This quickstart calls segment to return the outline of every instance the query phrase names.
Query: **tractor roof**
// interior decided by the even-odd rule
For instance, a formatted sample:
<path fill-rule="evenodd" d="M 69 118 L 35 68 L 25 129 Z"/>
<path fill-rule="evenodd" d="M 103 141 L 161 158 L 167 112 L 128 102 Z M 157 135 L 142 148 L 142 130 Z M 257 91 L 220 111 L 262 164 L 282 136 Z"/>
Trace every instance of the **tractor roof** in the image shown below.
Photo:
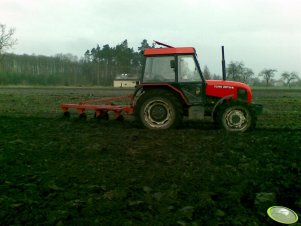
<path fill-rule="evenodd" d="M 156 55 L 164 55 L 181 54 L 195 54 L 195 49 L 192 47 L 180 47 L 178 48 L 149 48 L 144 50 L 144 54 L 145 56 Z"/>

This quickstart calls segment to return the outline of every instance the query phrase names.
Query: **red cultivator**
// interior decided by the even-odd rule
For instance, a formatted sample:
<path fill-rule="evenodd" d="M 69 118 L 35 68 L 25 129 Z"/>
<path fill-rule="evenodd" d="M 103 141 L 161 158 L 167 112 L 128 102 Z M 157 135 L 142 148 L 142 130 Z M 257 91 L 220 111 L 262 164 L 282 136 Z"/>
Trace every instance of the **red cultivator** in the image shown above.
<path fill-rule="evenodd" d="M 80 118 L 85 118 L 87 117 L 85 112 L 86 110 L 90 110 L 95 111 L 95 117 L 99 119 L 108 119 L 108 112 L 110 111 L 114 112 L 117 120 L 119 120 L 123 119 L 122 112 L 124 112 L 128 114 L 132 114 L 134 110 L 133 105 L 133 100 L 134 96 L 132 95 L 128 95 L 126 96 L 121 96 L 91 100 L 84 101 L 79 103 L 80 104 L 61 104 L 61 107 L 64 113 L 65 118 L 70 116 L 69 108 L 70 109 L 77 109 Z M 128 105 L 116 105 L 114 102 L 122 100 L 129 100 L 127 101 L 131 103 Z"/>

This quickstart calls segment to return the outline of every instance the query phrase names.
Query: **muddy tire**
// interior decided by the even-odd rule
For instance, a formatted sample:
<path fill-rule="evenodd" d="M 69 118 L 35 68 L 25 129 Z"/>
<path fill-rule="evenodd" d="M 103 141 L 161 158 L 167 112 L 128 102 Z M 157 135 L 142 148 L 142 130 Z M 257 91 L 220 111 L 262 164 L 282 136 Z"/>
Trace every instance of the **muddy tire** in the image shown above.
<path fill-rule="evenodd" d="M 243 132 L 248 131 L 254 128 L 256 124 L 256 117 L 253 111 L 247 104 L 231 103 L 227 104 L 220 109 L 221 110 L 219 114 L 219 121 L 220 127 L 228 131 L 233 132 Z"/>
<path fill-rule="evenodd" d="M 157 129 L 155 130 L 174 128 L 180 125 L 182 121 L 183 115 L 183 109 L 181 104 L 178 98 L 174 94 L 169 91 L 161 90 L 155 89 L 157 90 L 148 90 L 139 98 L 135 107 L 135 115 L 137 120 L 145 127 L 149 129 Z"/>

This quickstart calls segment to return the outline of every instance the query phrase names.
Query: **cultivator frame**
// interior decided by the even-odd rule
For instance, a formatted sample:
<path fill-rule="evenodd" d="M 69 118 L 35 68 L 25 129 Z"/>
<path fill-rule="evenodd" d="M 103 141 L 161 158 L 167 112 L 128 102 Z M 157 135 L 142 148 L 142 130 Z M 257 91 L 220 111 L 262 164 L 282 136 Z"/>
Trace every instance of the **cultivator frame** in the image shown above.
<path fill-rule="evenodd" d="M 105 98 L 95 99 L 91 100 L 83 101 L 77 104 L 61 104 L 61 108 L 64 113 L 65 118 L 66 117 L 70 117 L 70 114 L 69 109 L 75 109 L 78 111 L 80 119 L 81 118 L 86 118 L 85 110 L 90 110 L 95 111 L 95 117 L 97 118 L 104 119 L 108 119 L 108 112 L 110 111 L 115 113 L 116 120 L 123 119 L 122 112 L 124 112 L 128 114 L 132 114 L 134 111 L 133 103 L 134 101 L 134 95 L 127 95 L 125 96 L 121 96 Z M 121 100 L 123 99 L 129 99 L 130 104 L 128 105 L 116 105 L 113 101 Z M 99 104 L 94 104 L 97 103 Z"/>

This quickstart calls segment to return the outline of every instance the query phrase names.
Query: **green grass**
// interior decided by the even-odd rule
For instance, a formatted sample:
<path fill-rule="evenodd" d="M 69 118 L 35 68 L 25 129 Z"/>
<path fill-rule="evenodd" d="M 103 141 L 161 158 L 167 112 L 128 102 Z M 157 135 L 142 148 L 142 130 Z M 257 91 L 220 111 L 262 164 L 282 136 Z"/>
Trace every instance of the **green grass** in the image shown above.
<path fill-rule="evenodd" d="M 245 225 L 274 225 L 265 212 L 271 205 L 285 205 L 300 214 L 301 204 L 300 194 L 301 188 L 301 148 L 300 144 L 301 130 L 300 113 L 301 103 L 300 98 L 293 96 L 278 96 L 274 99 L 268 95 L 255 97 L 256 102 L 264 104 L 266 111 L 259 117 L 257 129 L 251 132 L 240 134 L 234 134 L 215 129 L 212 123 L 208 121 L 201 123 L 186 123 L 182 128 L 174 130 L 156 131 L 142 129 L 128 116 L 124 122 L 113 121 L 99 122 L 90 117 L 85 121 L 78 120 L 75 111 L 71 120 L 62 120 L 59 106 L 60 102 L 78 102 L 91 96 L 85 89 L 25 89 L 0 89 L 0 222 L 4 225 Z M 96 90 L 92 97 L 102 96 L 101 91 Z"/>

